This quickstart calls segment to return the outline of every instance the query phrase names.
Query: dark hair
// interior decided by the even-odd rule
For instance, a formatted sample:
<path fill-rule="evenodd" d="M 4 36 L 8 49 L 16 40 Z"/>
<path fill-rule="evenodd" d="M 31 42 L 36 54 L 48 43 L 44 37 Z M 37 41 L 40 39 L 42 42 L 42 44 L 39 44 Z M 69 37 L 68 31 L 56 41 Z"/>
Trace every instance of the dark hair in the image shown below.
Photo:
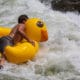
<path fill-rule="evenodd" d="M 18 19 L 18 23 L 23 23 L 24 19 L 26 21 L 29 17 L 26 15 L 20 15 Z"/>

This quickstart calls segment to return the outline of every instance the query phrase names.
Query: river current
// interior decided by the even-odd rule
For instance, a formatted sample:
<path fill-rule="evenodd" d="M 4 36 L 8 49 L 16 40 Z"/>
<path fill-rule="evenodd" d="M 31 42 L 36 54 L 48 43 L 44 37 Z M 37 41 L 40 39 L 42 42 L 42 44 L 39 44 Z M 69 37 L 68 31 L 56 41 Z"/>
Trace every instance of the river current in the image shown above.
<path fill-rule="evenodd" d="M 0 25 L 3 26 L 10 27 L 14 27 L 15 24 L 17 24 L 17 20 L 18 16 L 22 14 L 26 14 L 30 17 L 36 17 L 40 18 L 46 23 L 48 31 L 49 36 L 49 40 L 47 42 L 41 43 L 40 44 L 40 48 L 37 54 L 34 58 L 33 61 L 28 61 L 27 63 L 20 65 L 19 65 L 8 63 L 7 60 L 4 66 L 4 69 L 0 70 L 0 80 L 80 80 L 80 15 L 76 12 L 69 12 L 63 13 L 58 11 L 54 11 L 48 6 L 46 6 L 38 1 L 39 0 L 0 0 Z"/>

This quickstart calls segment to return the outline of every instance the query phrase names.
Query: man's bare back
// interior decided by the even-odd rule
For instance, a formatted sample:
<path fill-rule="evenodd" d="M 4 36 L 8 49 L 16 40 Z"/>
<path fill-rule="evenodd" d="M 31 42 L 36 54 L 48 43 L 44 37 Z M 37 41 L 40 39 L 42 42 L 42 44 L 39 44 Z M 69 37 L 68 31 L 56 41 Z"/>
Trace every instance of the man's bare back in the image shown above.
<path fill-rule="evenodd" d="M 23 24 L 17 24 L 12 30 L 9 35 L 12 39 L 13 38 L 14 43 L 20 42 L 24 37 L 20 32 L 21 30 L 24 34 L 25 29 L 25 25 Z"/>

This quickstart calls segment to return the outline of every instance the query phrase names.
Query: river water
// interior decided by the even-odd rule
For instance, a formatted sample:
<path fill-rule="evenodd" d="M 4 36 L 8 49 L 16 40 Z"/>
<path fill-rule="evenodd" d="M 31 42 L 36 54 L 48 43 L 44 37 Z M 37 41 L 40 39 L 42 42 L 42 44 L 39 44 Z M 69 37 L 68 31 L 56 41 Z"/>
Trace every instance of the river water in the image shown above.
<path fill-rule="evenodd" d="M 45 21 L 47 26 L 49 35 L 49 39 L 47 42 L 41 43 L 40 42 L 40 47 L 39 51 L 35 57 L 33 61 L 28 61 L 27 63 L 20 65 L 19 65 L 8 63 L 7 60 L 4 66 L 4 69 L 0 70 L 0 80 L 80 80 L 80 23 L 80 16 L 77 12 L 73 13 L 73 12 L 62 13 L 58 11 L 52 11 L 49 6 L 46 6 L 38 1 L 39 0 L 0 0 L 0 25 L 8 27 L 13 27 L 16 23 L 17 25 L 17 20 L 18 16 L 22 14 L 26 14 L 30 17 L 36 17 L 40 18 L 44 21 Z"/>

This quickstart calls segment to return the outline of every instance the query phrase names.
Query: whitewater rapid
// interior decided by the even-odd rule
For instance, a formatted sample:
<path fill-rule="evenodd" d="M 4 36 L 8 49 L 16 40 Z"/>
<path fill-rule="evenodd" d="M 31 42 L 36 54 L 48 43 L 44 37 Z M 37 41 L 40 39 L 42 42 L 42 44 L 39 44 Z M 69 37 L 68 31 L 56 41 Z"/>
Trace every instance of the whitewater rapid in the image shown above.
<path fill-rule="evenodd" d="M 46 6 L 38 1 L 39 0 L 0 0 L 0 25 L 8 27 L 13 27 L 16 23 L 17 25 L 17 20 L 18 16 L 22 14 L 26 14 L 30 17 L 37 17 L 42 19 L 46 23 L 48 30 L 49 35 L 49 39 L 47 42 L 41 43 L 40 44 L 40 49 L 36 56 L 35 57 L 33 61 L 30 61 L 24 64 L 20 65 L 19 65 L 8 63 L 7 60 L 4 66 L 4 69 L 0 70 L 0 80 L 80 80 L 80 23 L 80 16 L 76 11 L 75 13 L 71 12 L 63 13 L 57 11 L 53 11 L 49 8 L 51 7 Z"/>

